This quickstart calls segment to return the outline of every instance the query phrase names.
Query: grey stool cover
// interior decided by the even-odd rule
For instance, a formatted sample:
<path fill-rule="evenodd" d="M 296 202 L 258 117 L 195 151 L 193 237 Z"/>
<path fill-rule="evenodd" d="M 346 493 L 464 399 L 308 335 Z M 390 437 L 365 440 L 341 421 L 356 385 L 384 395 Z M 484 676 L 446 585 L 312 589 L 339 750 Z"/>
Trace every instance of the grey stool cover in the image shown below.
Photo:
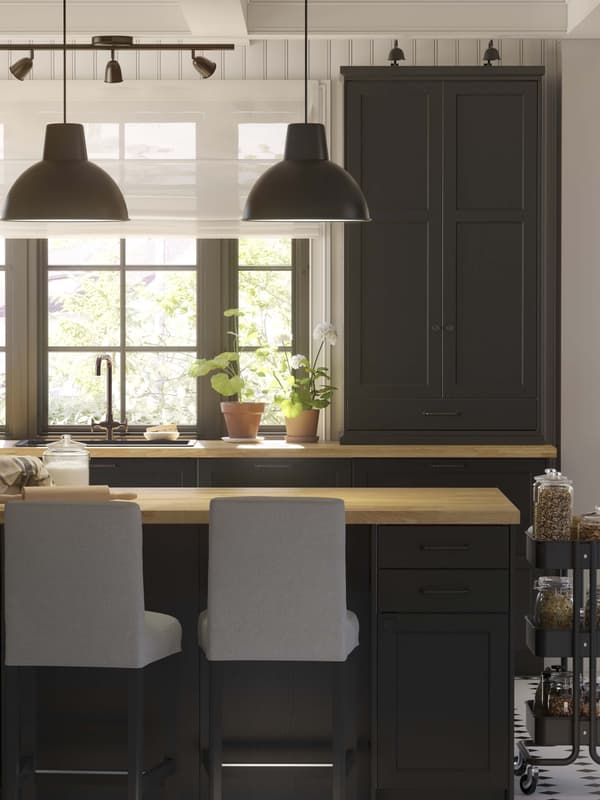
<path fill-rule="evenodd" d="M 321 661 L 344 661 L 358 644 L 359 620 L 346 606 L 345 508 L 342 500 L 318 498 L 251 498 L 215 498 L 210 505 L 208 598 L 208 609 L 199 616 L 199 641 L 208 660 Z"/>
<path fill-rule="evenodd" d="M 44 502 L 40 503 L 15 502 L 6 505 L 4 538 L 5 662 L 7 666 L 43 666 L 138 668 L 181 651 L 181 624 L 172 616 L 144 611 L 141 511 L 136 504 L 119 502 L 83 503 Z"/>

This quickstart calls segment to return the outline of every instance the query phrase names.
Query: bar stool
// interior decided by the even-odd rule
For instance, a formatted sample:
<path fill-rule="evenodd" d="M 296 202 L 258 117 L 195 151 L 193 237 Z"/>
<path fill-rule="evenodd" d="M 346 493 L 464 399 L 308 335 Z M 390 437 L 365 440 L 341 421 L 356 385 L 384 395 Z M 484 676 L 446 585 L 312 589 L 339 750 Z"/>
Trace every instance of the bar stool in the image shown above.
<path fill-rule="evenodd" d="M 346 608 L 346 556 L 345 511 L 342 500 L 317 498 L 271 498 L 252 497 L 214 499 L 210 506 L 208 586 L 208 608 L 199 616 L 199 643 L 206 657 L 209 686 L 209 722 L 208 767 L 210 800 L 220 800 L 222 791 L 221 676 L 220 661 L 294 661 L 333 662 L 333 800 L 345 800 L 349 787 L 353 793 L 354 785 L 348 779 L 356 749 L 355 725 L 348 726 L 347 676 L 344 667 L 349 655 L 359 644 L 359 619 Z"/>
<path fill-rule="evenodd" d="M 6 505 L 4 528 L 4 616 L 5 638 L 4 661 L 3 800 L 18 800 L 22 776 L 36 776 L 35 745 L 30 753 L 21 753 L 22 701 L 19 691 L 26 668 L 65 667 L 118 669 L 124 672 L 128 683 L 128 757 L 126 770 L 43 770 L 43 774 L 121 775 L 127 778 L 128 800 L 140 800 L 146 785 L 155 779 L 162 781 L 174 771 L 175 742 L 168 741 L 169 754 L 158 766 L 143 771 L 144 668 L 151 663 L 173 656 L 181 651 L 181 626 L 177 618 L 144 610 L 141 511 L 135 503 L 109 502 L 14 502 Z M 172 702 L 168 730 L 174 738 L 176 705 Z"/>

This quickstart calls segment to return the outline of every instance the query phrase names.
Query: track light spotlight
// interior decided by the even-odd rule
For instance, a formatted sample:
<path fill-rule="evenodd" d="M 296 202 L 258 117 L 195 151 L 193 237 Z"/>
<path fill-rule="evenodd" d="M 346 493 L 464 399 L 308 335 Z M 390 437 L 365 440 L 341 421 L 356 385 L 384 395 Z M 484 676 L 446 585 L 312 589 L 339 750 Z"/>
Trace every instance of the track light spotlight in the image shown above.
<path fill-rule="evenodd" d="M 34 53 L 31 49 L 29 57 L 24 57 L 18 60 L 9 67 L 11 74 L 17 79 L 21 81 L 24 80 L 31 70 L 33 66 Z"/>
<path fill-rule="evenodd" d="M 123 82 L 122 71 L 119 63 L 115 58 L 114 50 L 111 50 L 111 59 L 106 63 L 104 82 L 107 83 L 119 83 Z"/>
<path fill-rule="evenodd" d="M 192 62 L 195 69 L 203 79 L 210 78 L 214 73 L 216 69 L 216 63 L 202 56 L 195 56 L 195 51 L 192 49 Z"/>

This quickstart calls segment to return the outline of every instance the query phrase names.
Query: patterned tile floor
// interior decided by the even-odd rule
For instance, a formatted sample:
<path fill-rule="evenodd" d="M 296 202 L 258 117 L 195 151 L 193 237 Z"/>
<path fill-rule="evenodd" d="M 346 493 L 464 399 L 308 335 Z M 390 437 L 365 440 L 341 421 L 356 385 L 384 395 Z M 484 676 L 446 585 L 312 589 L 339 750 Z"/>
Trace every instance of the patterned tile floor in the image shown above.
<path fill-rule="evenodd" d="M 540 768 L 537 790 L 533 796 L 541 798 L 554 797 L 566 800 L 586 800 L 590 798 L 600 798 L 600 768 L 589 758 L 589 749 L 582 749 L 579 759 L 572 765 L 567 767 L 544 767 Z M 514 720 L 515 742 L 520 739 L 527 740 L 529 737 L 526 729 L 524 704 L 526 700 L 533 698 L 538 681 L 530 678 L 518 678 L 515 682 L 515 715 Z M 530 750 L 532 754 L 544 757 L 564 757 L 571 749 L 560 747 L 547 748 L 530 746 Z M 519 780 L 515 779 L 515 798 L 525 797 L 519 786 Z"/>

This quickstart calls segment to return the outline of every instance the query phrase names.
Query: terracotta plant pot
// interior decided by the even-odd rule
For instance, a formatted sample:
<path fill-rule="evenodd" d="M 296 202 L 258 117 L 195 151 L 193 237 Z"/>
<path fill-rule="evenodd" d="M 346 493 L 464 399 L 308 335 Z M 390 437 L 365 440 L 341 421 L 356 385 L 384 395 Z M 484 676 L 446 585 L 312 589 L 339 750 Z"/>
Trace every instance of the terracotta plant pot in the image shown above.
<path fill-rule="evenodd" d="M 265 408 L 265 403 L 251 402 L 225 401 L 220 404 L 221 410 L 224 416 L 229 438 L 244 438 L 253 439 L 257 437 L 258 431 L 263 413 Z"/>
<path fill-rule="evenodd" d="M 301 412 L 297 417 L 291 418 L 285 418 L 286 428 L 286 441 L 289 443 L 306 443 L 317 442 L 319 438 L 316 432 L 319 420 L 319 409 L 308 409 Z"/>

